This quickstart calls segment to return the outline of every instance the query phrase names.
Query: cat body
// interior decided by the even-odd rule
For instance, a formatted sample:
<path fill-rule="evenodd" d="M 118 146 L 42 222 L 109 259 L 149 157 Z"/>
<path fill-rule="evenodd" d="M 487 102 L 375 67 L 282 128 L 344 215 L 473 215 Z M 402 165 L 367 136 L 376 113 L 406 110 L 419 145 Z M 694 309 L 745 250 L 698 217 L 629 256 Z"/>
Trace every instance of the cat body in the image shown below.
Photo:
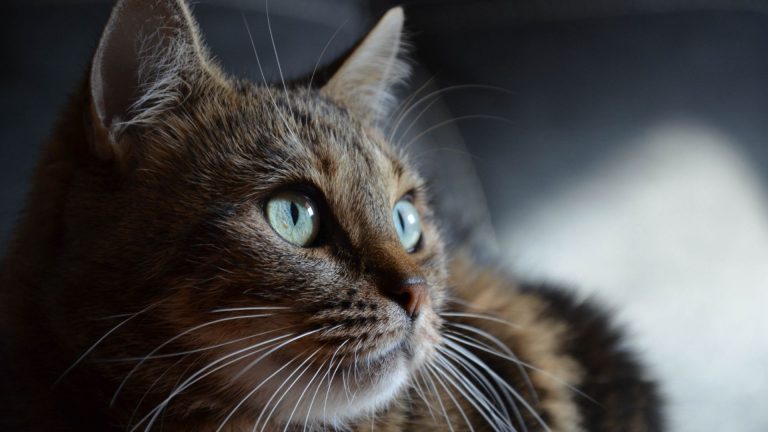
<path fill-rule="evenodd" d="M 554 289 L 520 287 L 502 274 L 443 244 L 423 181 L 403 153 L 389 144 L 378 127 L 387 112 L 389 90 L 408 70 L 399 59 L 402 10 L 392 9 L 360 44 L 322 82 L 261 86 L 228 78 L 208 56 L 186 4 L 176 0 L 120 0 L 114 9 L 87 76 L 43 152 L 26 207 L 2 268 L 3 398 L 2 430 L 164 431 L 320 430 L 452 430 L 661 431 L 658 391 L 630 354 L 619 347 L 620 338 L 603 312 Z"/>

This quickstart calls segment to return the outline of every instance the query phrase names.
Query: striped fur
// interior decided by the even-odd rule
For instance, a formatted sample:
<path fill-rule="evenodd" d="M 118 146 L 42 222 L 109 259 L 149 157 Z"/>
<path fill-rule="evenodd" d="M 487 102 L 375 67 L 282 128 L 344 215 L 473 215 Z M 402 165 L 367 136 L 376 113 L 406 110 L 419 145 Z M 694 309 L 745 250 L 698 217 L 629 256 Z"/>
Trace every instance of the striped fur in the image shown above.
<path fill-rule="evenodd" d="M 405 154 L 390 145 L 377 127 L 386 92 L 403 75 L 398 53 L 403 16 L 399 9 L 389 13 L 323 86 L 311 87 L 297 83 L 260 86 L 227 78 L 207 55 L 185 3 L 174 0 L 122 0 L 116 7 L 85 81 L 67 108 L 39 163 L 26 208 L 2 268 L 0 310 L 3 347 L 3 430 L 131 431 L 364 430 L 405 431 L 452 430 L 661 431 L 657 391 L 630 354 L 619 347 L 619 337 L 604 313 L 556 290 L 524 287 L 444 245 L 422 181 Z M 289 188 L 314 199 L 321 222 L 321 235 L 312 247 L 300 248 L 281 240 L 265 221 L 264 206 L 272 195 Z M 421 215 L 424 237 L 412 254 L 400 247 L 392 222 L 391 209 L 402 196 L 411 200 Z M 390 294 L 393 285 L 418 277 L 430 290 L 419 315 L 411 318 Z"/>

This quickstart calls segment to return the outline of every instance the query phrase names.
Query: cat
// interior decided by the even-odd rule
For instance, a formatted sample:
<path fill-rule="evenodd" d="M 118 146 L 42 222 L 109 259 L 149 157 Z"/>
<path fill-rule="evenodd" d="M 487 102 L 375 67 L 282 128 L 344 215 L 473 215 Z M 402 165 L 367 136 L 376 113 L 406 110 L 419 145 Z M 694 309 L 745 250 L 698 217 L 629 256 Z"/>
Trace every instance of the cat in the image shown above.
<path fill-rule="evenodd" d="M 424 182 L 403 152 L 386 141 L 381 127 L 392 106 L 391 89 L 408 74 L 401 50 L 403 9 L 391 9 L 360 43 L 316 78 L 263 87 L 227 77 L 207 52 L 189 8 L 182 0 L 119 0 L 112 11 L 87 73 L 42 153 L 25 209 L 3 263 L 1 295 L 3 431 L 278 431 L 311 430 L 455 431 L 661 431 L 664 426 L 660 391 L 621 340 L 621 336 L 605 312 L 556 288 L 519 285 L 496 267 L 478 264 L 460 245 L 444 245 Z"/>

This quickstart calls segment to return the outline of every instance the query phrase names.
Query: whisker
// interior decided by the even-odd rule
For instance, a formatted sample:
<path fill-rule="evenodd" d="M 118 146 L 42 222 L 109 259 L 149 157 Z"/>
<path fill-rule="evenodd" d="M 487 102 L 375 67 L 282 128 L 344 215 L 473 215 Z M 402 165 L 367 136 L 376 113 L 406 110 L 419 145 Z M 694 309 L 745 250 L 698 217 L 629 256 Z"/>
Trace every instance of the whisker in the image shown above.
<path fill-rule="evenodd" d="M 516 430 L 514 426 L 504 403 L 501 399 L 501 397 L 486 378 L 460 357 L 454 355 L 449 350 L 437 348 L 442 354 L 438 356 L 450 374 L 451 373 L 467 391 L 469 394 L 464 394 L 457 386 L 457 389 L 478 411 L 488 423 L 490 425 L 495 428 L 501 425 Z M 449 358 L 471 373 L 474 378 L 493 396 L 496 403 L 495 406 L 472 382 L 453 365 L 448 360 Z M 472 400 L 474 395 L 477 402 L 483 404 L 483 408 L 491 416 L 495 417 L 495 421 L 491 421 L 476 404 Z M 516 405 L 508 398 L 507 402 L 516 410 L 516 417 L 522 424 L 522 419 L 519 415 Z"/>
<path fill-rule="evenodd" d="M 441 312 L 440 315 L 450 317 L 458 317 L 473 318 L 491 321 L 498 323 L 504 324 L 516 329 L 522 329 L 523 327 L 516 323 L 511 322 L 495 316 L 483 314 L 476 313 L 454 312 Z"/>
<path fill-rule="evenodd" d="M 210 312 L 213 313 L 234 312 L 245 311 L 270 310 L 288 310 L 293 309 L 289 307 L 269 306 L 259 306 L 257 307 L 245 307 L 227 308 L 215 309 Z"/>
<path fill-rule="evenodd" d="M 223 318 L 198 325 L 179 334 L 171 338 L 153 350 L 142 360 L 135 365 L 122 381 L 115 392 L 110 402 L 109 406 L 113 406 L 117 399 L 118 395 L 130 378 L 147 360 L 160 350 L 174 341 L 188 334 L 206 327 L 224 322 L 242 319 L 258 318 L 271 316 L 273 314 L 258 314 L 256 315 L 248 315 Z"/>
<path fill-rule="evenodd" d="M 274 398 L 292 376 L 301 368 L 306 364 L 306 365 L 291 383 L 274 404 L 272 409 L 267 415 L 265 421 L 259 432 L 263 432 L 272 416 L 280 403 L 292 388 L 311 366 L 314 362 L 313 358 L 323 347 L 318 348 L 299 365 L 284 381 L 273 393 L 269 400 L 265 404 L 264 408 L 257 419 L 252 430 L 254 432 L 259 423 L 260 420 Z M 311 360 L 313 362 L 306 363 Z"/>
<path fill-rule="evenodd" d="M 426 88 L 435 81 L 436 75 L 433 75 L 428 79 L 406 98 L 400 103 L 395 113 L 394 114 L 389 133 L 387 138 L 387 142 L 392 142 L 398 126 L 400 122 L 405 116 L 406 113 L 404 111 L 410 108 L 409 103 L 413 100 Z"/>
<path fill-rule="evenodd" d="M 464 334 L 452 332 L 447 332 L 453 334 L 453 336 L 445 335 L 451 339 L 468 346 L 471 346 L 517 364 L 522 367 L 538 372 L 560 384 L 564 385 L 570 390 L 596 404 L 601 405 L 600 403 L 582 391 L 572 384 L 548 371 L 544 370 L 524 361 L 513 355 L 509 356 L 497 351 L 482 343 L 474 343 L 462 338 L 462 337 L 477 341 L 476 339 Z"/>
<path fill-rule="evenodd" d="M 413 143 L 417 141 L 425 135 L 430 133 L 437 129 L 438 129 L 453 123 L 466 120 L 477 119 L 496 120 L 510 125 L 515 126 L 513 122 L 503 117 L 483 114 L 472 114 L 455 117 L 435 124 L 418 134 L 404 145 L 403 148 L 407 149 L 411 147 Z"/>
<path fill-rule="evenodd" d="M 131 424 L 146 397 L 150 394 L 151 390 L 155 387 L 166 374 L 181 362 L 185 359 L 181 358 L 168 368 L 163 371 L 153 382 L 147 389 L 137 403 L 127 423 L 127 424 Z"/>
<path fill-rule="evenodd" d="M 53 383 L 52 387 L 56 387 L 65 376 L 66 376 L 96 348 L 100 344 L 117 330 L 138 316 L 150 310 L 159 305 L 162 301 L 150 305 L 120 322 L 109 330 L 85 351 L 81 356 L 76 359 L 74 363 L 67 368 Z"/>
<path fill-rule="evenodd" d="M 334 360 L 337 354 L 349 341 L 347 338 L 343 343 L 339 345 L 332 355 L 330 359 L 328 368 L 326 372 L 321 380 L 318 384 L 318 386 L 313 395 L 308 409 L 305 418 L 303 430 L 304 428 L 305 430 L 308 423 L 308 419 L 315 401 L 315 399 L 321 387 L 322 382 L 330 375 L 330 372 L 333 367 Z M 329 378 L 329 387 L 331 383 Z"/>
<path fill-rule="evenodd" d="M 304 396 L 311 386 L 314 381 L 322 370 L 325 365 L 330 360 L 326 359 L 325 361 L 318 366 L 316 371 L 303 390 L 297 399 L 296 403 L 284 427 L 283 432 L 287 432 L 289 425 Z M 319 390 L 319 384 L 318 387 Z"/>
<path fill-rule="evenodd" d="M 328 400 L 333 381 L 335 378 L 337 371 L 338 373 L 339 368 L 343 363 L 344 359 L 347 357 L 345 353 L 340 359 L 329 380 L 328 385 L 326 392 L 325 397 L 323 408 L 323 421 L 326 422 L 327 420 L 327 412 L 326 414 L 327 404 Z"/>
<path fill-rule="evenodd" d="M 294 357 L 263 380 L 235 405 L 235 406 L 225 417 L 219 425 L 215 431 L 216 432 L 220 432 L 231 418 L 237 411 L 259 388 L 292 363 L 303 355 L 307 351 L 305 350 Z"/>
<path fill-rule="evenodd" d="M 470 432 L 474 432 L 474 429 L 465 412 L 462 406 L 458 402 L 441 378 L 437 374 L 437 372 L 439 367 L 435 364 L 431 364 L 426 366 L 433 371 L 433 377 L 440 385 L 445 391 L 445 393 L 451 400 L 464 420 L 468 427 Z"/>
<path fill-rule="evenodd" d="M 442 351 L 444 355 L 453 360 L 472 375 L 494 399 L 498 406 L 504 413 L 506 418 L 511 421 L 509 413 L 506 407 L 508 405 L 512 408 L 518 421 L 525 427 L 516 404 L 514 400 L 505 392 L 503 392 L 505 401 L 496 389 L 480 371 L 470 363 L 446 349 L 447 350 Z"/>
<path fill-rule="evenodd" d="M 448 92 L 466 89 L 491 90 L 501 92 L 501 93 L 512 94 L 512 92 L 506 89 L 497 86 L 478 84 L 462 84 L 460 85 L 455 85 L 435 90 L 424 96 L 412 105 L 399 116 L 399 119 L 393 127 L 392 131 L 389 136 L 390 141 L 394 137 L 400 124 L 407 116 L 411 112 L 417 107 L 431 98 Z"/>
<path fill-rule="evenodd" d="M 236 375 L 233 379 L 237 379 L 245 373 L 251 368 L 257 364 L 267 356 L 271 354 L 275 351 L 285 346 L 298 340 L 316 333 L 327 330 L 332 331 L 342 326 L 338 325 L 330 328 L 326 327 L 322 327 L 311 331 L 306 332 L 294 337 L 256 359 L 251 362 Z"/>
<path fill-rule="evenodd" d="M 521 374 L 527 386 L 534 398 L 536 404 L 539 404 L 539 396 L 525 368 L 524 368 L 527 364 L 521 361 L 517 355 L 501 340 L 487 332 L 473 326 L 459 323 L 449 323 L 447 324 L 452 327 L 465 330 L 485 337 L 495 344 L 500 349 L 512 359 L 511 361 L 517 365 L 518 370 Z M 483 345 L 492 350 L 493 349 L 475 338 L 464 334 L 459 334 L 460 336 L 469 338 Z M 456 332 L 447 332 L 455 335 L 456 335 Z"/>
<path fill-rule="evenodd" d="M 484 160 L 479 156 L 474 154 L 465 149 L 449 147 L 431 147 L 413 155 L 412 158 L 417 161 L 420 161 L 424 156 L 429 155 L 434 153 L 443 152 L 457 154 L 470 159 L 477 162 L 481 162 Z"/>
<path fill-rule="evenodd" d="M 207 351 L 251 339 L 271 333 L 291 328 L 296 326 L 288 326 L 277 329 L 270 330 L 256 334 L 239 338 L 232 340 L 209 346 L 186 351 L 155 355 L 150 357 L 145 356 L 141 357 L 129 357 L 113 359 L 102 359 L 98 361 L 105 363 L 126 362 L 130 362 L 144 360 L 151 360 L 177 357 Z"/>
<path fill-rule="evenodd" d="M 308 86 L 308 90 L 311 91 L 314 78 L 316 74 L 318 68 L 325 53 L 335 38 L 344 26 L 348 23 L 349 19 L 347 19 L 339 26 L 338 26 L 323 48 L 313 68 L 313 70 L 309 80 Z"/>
<path fill-rule="evenodd" d="M 254 41 L 247 18 L 244 13 L 241 13 L 243 21 L 247 31 L 253 53 L 255 57 L 260 74 L 262 78 L 262 81 L 272 103 L 273 108 L 280 118 L 287 131 L 291 134 L 294 139 L 298 142 L 294 131 L 290 127 L 286 119 L 282 114 L 278 107 L 271 87 L 267 82 Z M 269 15 L 267 12 L 268 23 L 269 25 Z M 280 72 L 281 78 L 282 80 L 282 72 Z M 285 90 L 285 85 L 283 80 L 283 85 Z M 274 38 L 273 40 L 273 47 L 274 45 Z M 271 28 L 270 30 L 270 36 L 271 34 Z M 275 53 L 276 55 L 276 48 Z M 278 66 L 279 68 L 279 61 Z"/>
<path fill-rule="evenodd" d="M 415 391 L 424 402 L 427 410 L 434 422 L 437 422 L 437 420 L 432 409 L 431 404 L 424 390 L 421 386 L 421 380 L 423 380 L 423 375 L 421 370 L 419 370 L 416 375 L 413 376 L 412 379 L 414 386 Z"/>
<path fill-rule="evenodd" d="M 420 111 L 410 122 L 408 126 L 402 133 L 400 136 L 402 137 L 401 140 L 408 136 L 408 134 L 412 128 L 416 125 L 419 119 L 434 105 L 440 101 L 440 98 L 435 98 Z"/>
<path fill-rule="evenodd" d="M 477 348 L 506 359 L 512 362 L 516 365 L 524 380 L 529 390 L 533 396 L 536 404 L 539 404 L 539 396 L 525 368 L 526 367 L 535 370 L 539 369 L 526 363 L 519 359 L 506 344 L 494 336 L 486 332 L 472 326 L 454 323 L 449 323 L 450 326 L 479 334 L 489 339 L 500 349 L 505 352 L 503 354 L 493 349 L 493 348 L 473 337 L 462 333 L 451 331 L 446 331 L 444 336 L 460 342 L 465 341 L 464 337 L 483 346 L 474 345 Z"/>
<path fill-rule="evenodd" d="M 226 355 L 212 362 L 195 372 L 182 383 L 178 385 L 172 390 L 170 395 L 161 402 L 134 426 L 129 432 L 134 432 L 144 421 L 151 420 L 146 429 L 148 430 L 159 414 L 170 402 L 174 398 L 179 394 L 191 386 L 213 373 L 228 366 L 258 353 L 271 348 L 270 344 L 274 343 L 281 344 L 280 340 L 294 335 L 290 332 L 289 334 L 278 336 L 269 340 L 261 342 Z M 241 355 L 233 360 L 225 361 L 230 358 Z M 254 349 L 262 346 L 263 348 L 253 351 Z M 226 362 L 217 366 L 216 365 L 223 362 Z"/>
<path fill-rule="evenodd" d="M 428 364 L 424 370 L 426 371 L 426 376 L 432 389 L 432 393 L 435 397 L 442 412 L 443 416 L 450 431 L 454 432 L 453 426 L 440 396 L 439 391 L 436 386 L 434 380 L 432 376 L 434 374 Z"/>
<path fill-rule="evenodd" d="M 250 42 L 252 50 L 254 54 L 261 77 L 264 85 L 269 91 L 269 87 L 266 79 L 255 44 L 251 31 L 249 23 L 246 17 L 244 12 L 241 12 L 242 19 L 244 23 Z M 273 102 L 274 105 L 274 98 L 272 98 Z"/>
<path fill-rule="evenodd" d="M 274 55 L 277 65 L 283 88 L 286 94 L 288 93 L 285 81 L 276 47 L 275 41 L 272 30 L 269 9 L 269 0 L 265 0 L 265 12 L 267 21 L 267 25 L 270 38 L 273 49 Z"/>
<path fill-rule="evenodd" d="M 510 418 L 505 422 L 500 413 L 478 388 L 462 374 L 441 355 L 438 353 L 436 359 L 443 367 L 438 369 L 446 380 L 465 398 L 492 427 L 510 426 L 513 429 Z M 457 381 L 455 381 L 448 375 L 452 375 Z M 489 415 L 496 418 L 492 420 Z M 482 403 L 482 407 L 478 405 Z"/>
<path fill-rule="evenodd" d="M 478 366 L 488 374 L 497 383 L 505 389 L 526 408 L 537 421 L 546 431 L 551 432 L 549 428 L 536 410 L 514 389 L 501 377 L 492 369 L 488 366 L 480 359 L 472 353 L 450 340 L 446 339 L 444 341 L 446 348 L 450 347 L 455 352 Z"/>

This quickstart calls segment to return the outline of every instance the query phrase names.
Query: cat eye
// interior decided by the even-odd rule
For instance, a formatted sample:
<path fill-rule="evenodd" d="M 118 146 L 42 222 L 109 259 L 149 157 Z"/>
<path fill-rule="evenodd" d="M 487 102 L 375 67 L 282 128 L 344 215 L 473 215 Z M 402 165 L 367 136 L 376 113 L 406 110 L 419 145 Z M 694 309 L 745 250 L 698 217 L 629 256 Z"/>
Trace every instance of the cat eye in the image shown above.
<path fill-rule="evenodd" d="M 266 208 L 268 222 L 278 235 L 291 244 L 302 247 L 309 246 L 317 237 L 319 230 L 319 224 L 317 212 L 313 202 L 306 196 L 298 193 L 285 191 L 278 194 L 268 201 Z"/>
<path fill-rule="evenodd" d="M 413 204 L 407 199 L 402 199 L 395 204 L 392 214 L 393 221 L 400 241 L 403 247 L 409 252 L 414 252 L 421 238 L 422 233 L 419 215 L 417 210 Z"/>

